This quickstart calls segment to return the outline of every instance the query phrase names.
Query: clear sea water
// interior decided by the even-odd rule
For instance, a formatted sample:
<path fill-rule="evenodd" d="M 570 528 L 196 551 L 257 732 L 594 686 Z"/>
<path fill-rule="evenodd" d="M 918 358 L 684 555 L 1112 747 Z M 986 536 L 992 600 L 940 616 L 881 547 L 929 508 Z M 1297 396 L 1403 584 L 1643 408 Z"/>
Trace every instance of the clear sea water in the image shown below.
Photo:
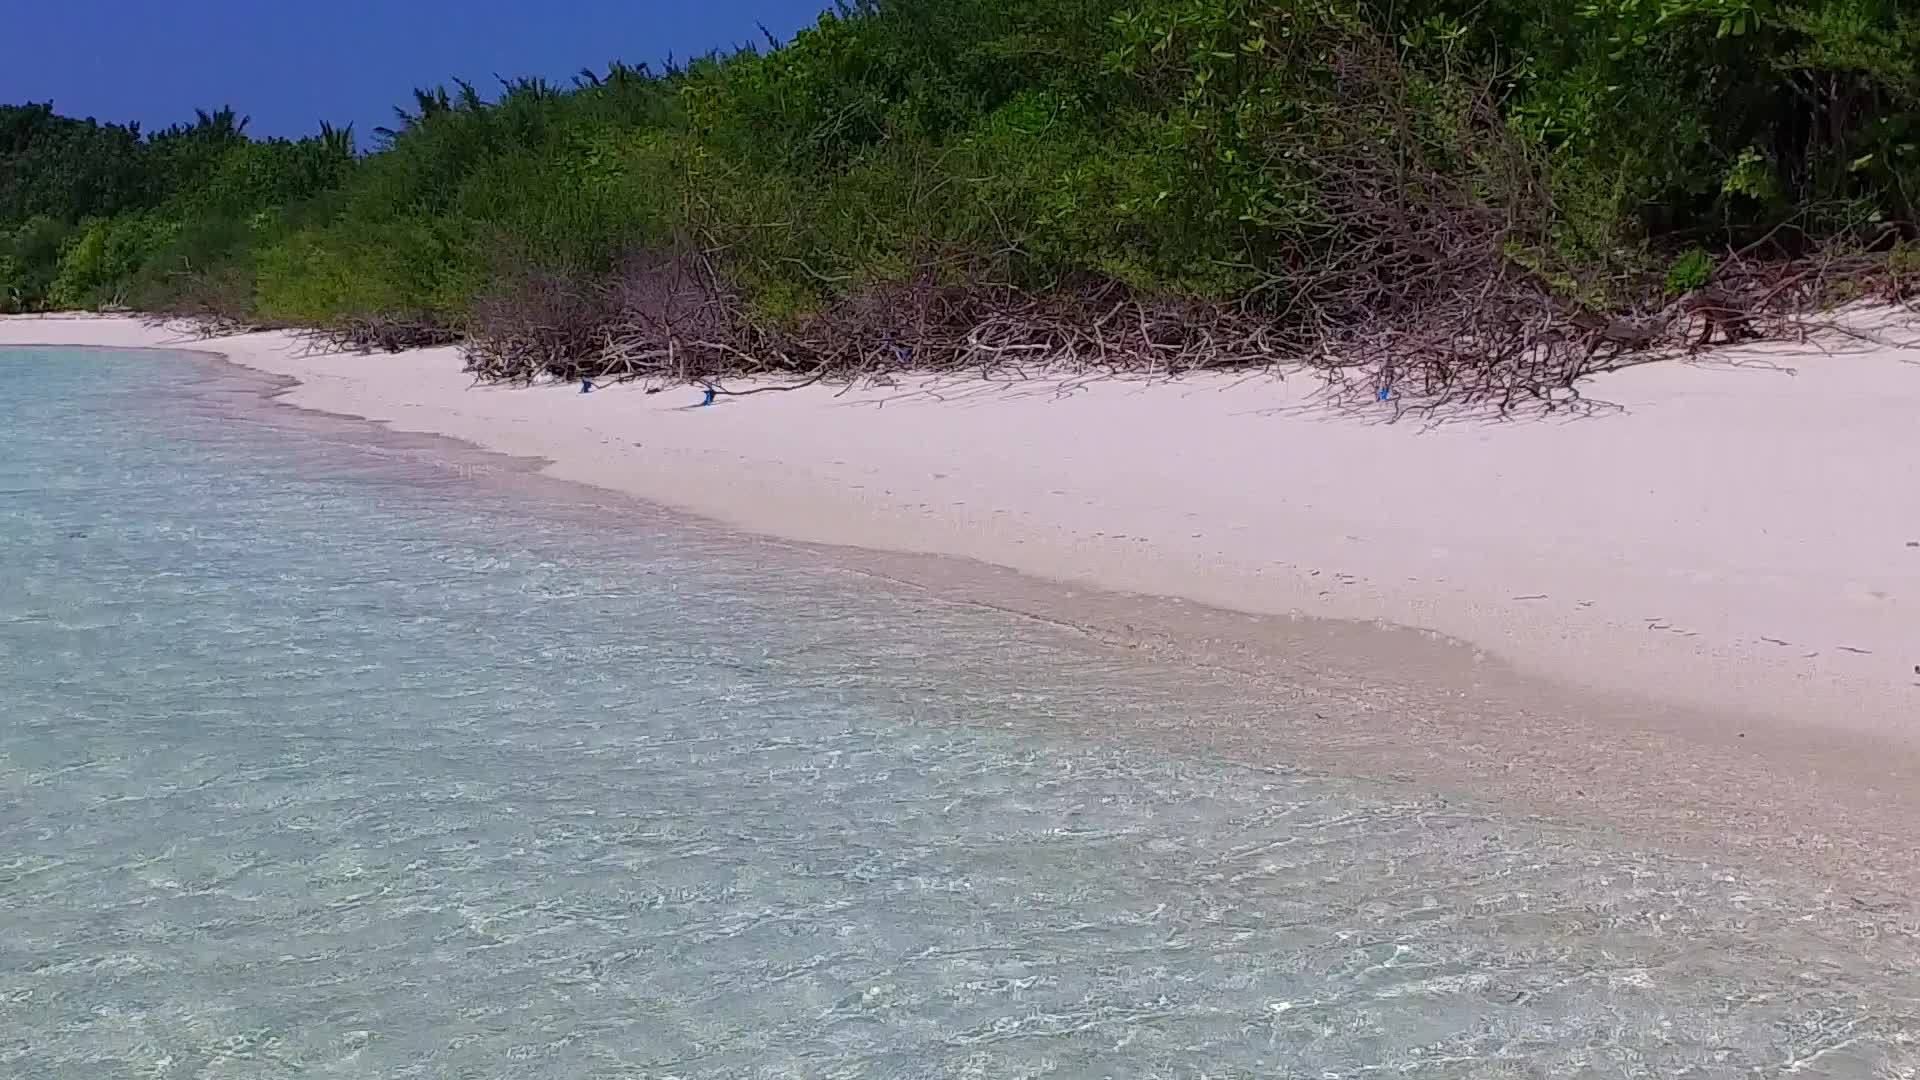
<path fill-rule="evenodd" d="M 276 425 L 257 407 L 207 400 L 208 366 L 165 354 L 0 349 L 0 1077 L 1092 1077 L 1915 1076 L 1920 957 L 1910 908 L 1867 905 L 1823 886 L 1635 849 L 1601 829 L 1521 817 L 1463 798 L 1292 770 L 1282 749 L 1254 764 L 1128 735 L 1169 715 L 1196 730 L 1262 703 L 1196 693 L 1193 673 L 1142 665 L 1003 613 L 890 593 L 821 564 L 637 511 L 590 513 L 383 448 Z"/>

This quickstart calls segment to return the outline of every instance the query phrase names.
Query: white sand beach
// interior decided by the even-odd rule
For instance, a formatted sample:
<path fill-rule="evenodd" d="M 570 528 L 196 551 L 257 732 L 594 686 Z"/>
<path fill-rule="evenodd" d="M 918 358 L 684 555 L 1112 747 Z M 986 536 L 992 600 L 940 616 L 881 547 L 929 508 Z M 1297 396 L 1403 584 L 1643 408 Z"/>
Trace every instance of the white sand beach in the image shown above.
<path fill-rule="evenodd" d="M 1711 364 L 1655 364 L 1600 378 L 1589 389 L 1622 411 L 1575 421 L 1390 425 L 1314 407 L 1310 377 L 1192 377 L 1170 382 L 951 384 L 842 391 L 825 386 L 727 399 L 700 409 L 698 389 L 475 388 L 453 349 L 370 356 L 317 354 L 283 333 L 200 341 L 120 317 L 49 317 L 0 320 L 0 343 L 198 348 L 297 382 L 280 400 L 545 461 L 551 475 L 627 493 L 747 530 L 812 542 L 963 557 L 1049 579 L 1253 612 L 1379 622 L 1439 632 L 1560 683 L 1920 744 L 1920 351 L 1892 347 L 1780 348 L 1717 354 Z"/>

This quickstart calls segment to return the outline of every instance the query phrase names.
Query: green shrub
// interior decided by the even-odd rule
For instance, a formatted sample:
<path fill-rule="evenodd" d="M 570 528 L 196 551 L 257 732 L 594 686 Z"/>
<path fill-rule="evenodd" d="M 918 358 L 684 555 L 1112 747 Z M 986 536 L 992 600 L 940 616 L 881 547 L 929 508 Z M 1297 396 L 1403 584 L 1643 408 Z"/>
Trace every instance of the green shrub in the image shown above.
<path fill-rule="evenodd" d="M 177 224 L 143 213 L 135 212 L 108 218 L 89 219 L 63 246 L 55 277 L 48 289 L 48 305 L 70 309 L 89 308 L 121 298 L 125 289 L 145 264 L 164 249 L 176 234 Z"/>
<path fill-rule="evenodd" d="M 73 228 L 66 223 L 45 214 L 30 219 L 13 231 L 7 245 L 9 256 L 15 268 L 14 276 L 19 297 L 17 305 L 21 310 L 37 310 L 45 307 L 48 291 L 57 274 L 61 252 Z"/>
<path fill-rule="evenodd" d="M 21 267 L 11 253 L 0 253 L 0 313 L 18 313 L 25 310 L 25 277 Z"/>
<path fill-rule="evenodd" d="M 1688 251 L 1669 266 L 1665 279 L 1666 292 L 1670 296 L 1679 296 L 1704 287 L 1711 281 L 1715 262 L 1707 252 L 1698 247 Z"/>

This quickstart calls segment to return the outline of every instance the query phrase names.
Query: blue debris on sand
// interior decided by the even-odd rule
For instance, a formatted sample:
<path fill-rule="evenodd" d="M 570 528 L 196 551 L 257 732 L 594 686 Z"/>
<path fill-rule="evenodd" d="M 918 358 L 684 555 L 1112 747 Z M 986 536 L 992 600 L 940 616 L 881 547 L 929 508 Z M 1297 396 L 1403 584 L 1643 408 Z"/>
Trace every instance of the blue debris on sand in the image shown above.
<path fill-rule="evenodd" d="M 711 406 L 715 402 L 717 394 L 717 390 L 710 387 L 705 389 L 703 400 L 698 404 L 701 406 Z"/>
<path fill-rule="evenodd" d="M 591 380 L 584 377 L 581 381 L 581 387 L 579 392 L 582 394 L 590 393 L 596 388 Z"/>
<path fill-rule="evenodd" d="M 1391 389 L 1383 387 L 1378 390 L 1376 396 L 1377 400 L 1383 402 L 1388 401 L 1391 397 Z"/>

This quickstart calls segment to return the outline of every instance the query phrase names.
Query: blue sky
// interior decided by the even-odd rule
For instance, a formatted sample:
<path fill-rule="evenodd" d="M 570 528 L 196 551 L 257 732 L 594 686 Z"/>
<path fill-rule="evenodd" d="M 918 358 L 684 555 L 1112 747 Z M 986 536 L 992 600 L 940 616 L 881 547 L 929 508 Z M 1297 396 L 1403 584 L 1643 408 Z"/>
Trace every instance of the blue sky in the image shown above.
<path fill-rule="evenodd" d="M 609 59 L 656 62 L 669 53 L 681 57 L 760 38 L 759 23 L 784 39 L 816 17 L 828 0 L 327 0 L 118 0 L 63 0 L 57 3 L 7 3 L 0 12 L 0 103 L 52 100 L 60 113 L 118 121 L 138 120 L 150 130 L 226 103 L 252 118 L 253 134 L 296 135 L 313 132 L 321 120 L 355 124 L 361 146 L 371 145 L 371 127 L 389 122 L 393 105 L 411 100 L 411 88 L 464 77 L 489 91 L 495 76 L 540 75 L 564 81 L 585 65 L 602 70 Z"/>

